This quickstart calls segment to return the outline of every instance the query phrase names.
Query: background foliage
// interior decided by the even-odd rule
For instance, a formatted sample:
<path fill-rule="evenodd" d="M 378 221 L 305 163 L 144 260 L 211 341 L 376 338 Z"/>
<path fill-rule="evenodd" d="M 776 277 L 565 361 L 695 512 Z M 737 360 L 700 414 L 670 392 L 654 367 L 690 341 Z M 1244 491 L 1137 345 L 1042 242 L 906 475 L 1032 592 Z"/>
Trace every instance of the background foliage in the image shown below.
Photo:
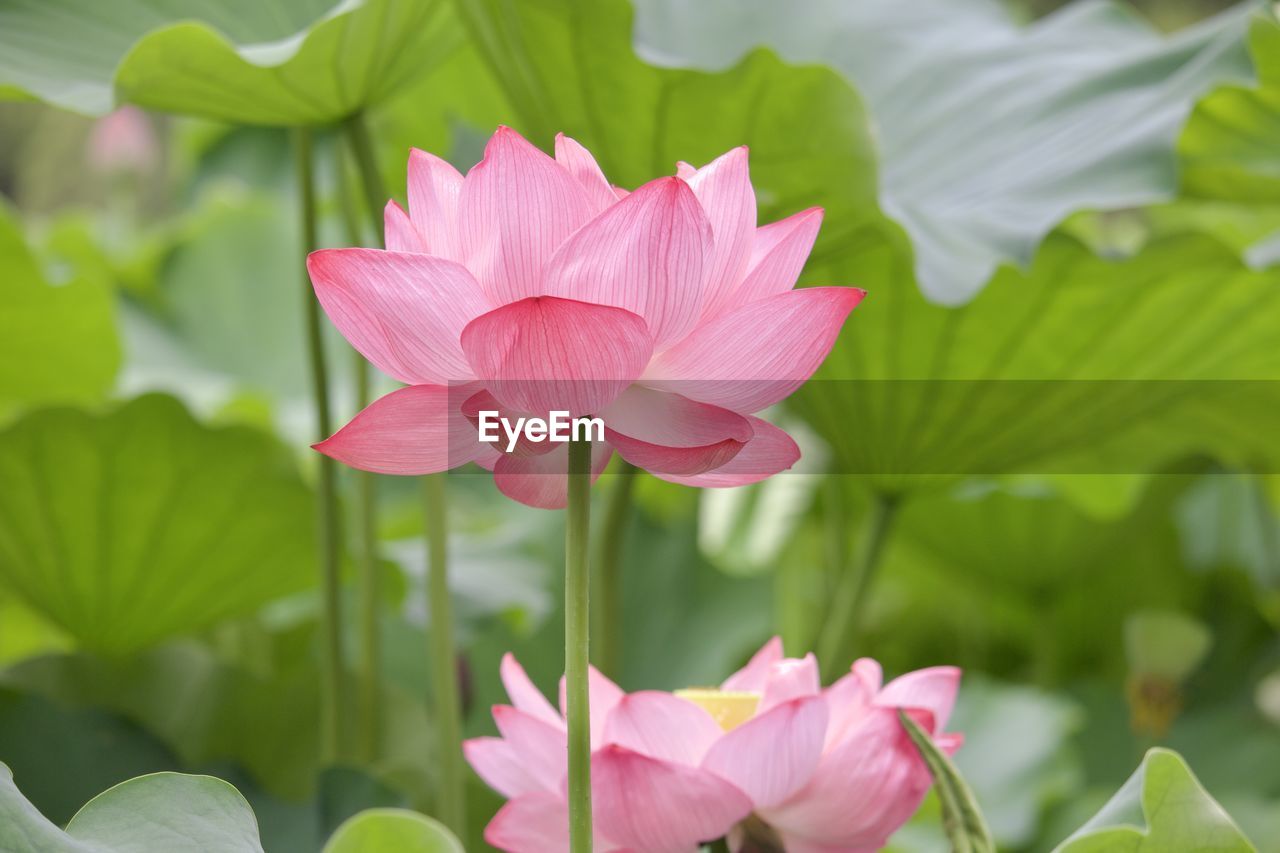
<path fill-rule="evenodd" d="M 320 760 L 318 583 L 298 227 L 287 126 L 318 127 L 323 245 L 346 245 L 339 123 L 359 112 L 371 123 L 382 177 L 402 200 L 406 148 L 414 144 L 469 167 L 495 124 L 512 124 L 545 148 L 561 129 L 590 147 L 614 181 L 627 186 L 748 143 L 763 222 L 820 203 L 827 223 L 802 281 L 869 289 L 827 365 L 781 415 L 805 440 L 803 470 L 750 489 L 702 494 L 642 477 L 624 552 L 621 684 L 630 689 L 716 683 L 774 631 L 794 654 L 817 646 L 872 503 L 891 495 L 900 509 L 852 636 L 836 638 L 834 665 L 872 654 L 891 672 L 950 662 L 967 671 L 955 724 L 968 738 L 957 759 L 1002 850 L 1180 850 L 1192 827 L 1227 849 L 1280 850 L 1280 478 L 1275 474 L 1280 346 L 1280 25 L 1259 5 L 1096 3 L 868 3 L 666 2 L 309 0 L 214 4 L 124 2 L 107 7 L 78 0 L 11 0 L 0 5 L 0 126 L 0 763 L 0 849 L 19 836 L 41 851 L 129 849 L 127 813 L 164 815 L 209 800 L 225 850 L 452 850 L 429 820 L 437 796 L 428 704 L 423 545 L 414 484 L 380 477 L 381 649 L 378 744 Z M 512 649 L 548 693 L 561 671 L 560 517 L 500 501 L 486 476 L 451 474 L 452 567 L 469 735 L 489 733 L 500 655 Z M 135 103 L 153 146 L 146 158 L 100 158 L 99 115 Z M 934 851 L 944 844 L 933 799 L 893 842 L 895 851 Z M 500 801 L 472 778 L 469 850 Z M 354 379 L 338 369 L 334 414 L 354 413 Z M 344 527 L 353 528 L 353 478 L 342 475 Z M 350 351 L 332 334 L 330 359 L 346 369 Z"/>

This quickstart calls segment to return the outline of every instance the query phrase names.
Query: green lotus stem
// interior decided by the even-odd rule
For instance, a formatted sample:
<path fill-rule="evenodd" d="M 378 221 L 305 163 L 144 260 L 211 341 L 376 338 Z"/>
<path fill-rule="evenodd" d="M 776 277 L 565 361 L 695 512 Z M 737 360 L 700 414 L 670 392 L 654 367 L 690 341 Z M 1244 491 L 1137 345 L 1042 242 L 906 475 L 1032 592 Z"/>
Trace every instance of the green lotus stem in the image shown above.
<path fill-rule="evenodd" d="M 881 559 L 897 506 L 897 497 L 878 493 L 874 496 L 860 541 L 857 559 L 850 568 L 841 575 L 829 613 L 819 637 L 818 656 L 824 671 L 824 678 L 830 680 L 838 676 L 849 663 L 848 653 L 859 625 L 867 594 Z"/>
<path fill-rule="evenodd" d="M 321 722 L 323 756 L 331 763 L 342 756 L 344 740 L 342 700 L 344 694 L 340 590 L 340 549 L 334 460 L 322 455 L 319 461 L 317 517 L 323 596 L 322 600 L 323 672 Z M 331 434 L 327 368 L 323 343 L 320 307 L 305 271 L 302 277 L 308 351 L 317 433 L 322 440 Z M 294 130 L 294 149 L 304 257 L 317 247 L 317 216 L 312 158 L 312 138 L 310 129 L 301 128 Z"/>
<path fill-rule="evenodd" d="M 593 568 L 593 591 L 596 600 L 592 612 L 592 645 L 595 651 L 595 665 L 606 675 L 616 680 L 619 676 L 621 664 L 621 637 L 624 612 L 621 603 L 621 557 L 626 536 L 636 474 L 634 466 L 624 461 L 619 469 L 607 503 L 599 540 L 599 548 Z"/>
<path fill-rule="evenodd" d="M 591 803 L 589 694 L 588 687 L 590 579 L 588 561 L 588 543 L 590 519 L 591 441 L 574 438 L 569 444 L 565 572 L 565 640 L 566 708 L 568 739 L 568 798 L 571 853 L 591 853 L 593 836 Z"/>
<path fill-rule="evenodd" d="M 429 573 L 428 592 L 430 599 L 429 645 L 433 667 L 434 713 L 437 733 L 438 759 L 441 769 L 439 803 L 440 819 L 458 835 L 465 834 L 465 767 L 461 749 L 461 706 L 456 671 L 456 658 L 448 593 L 447 528 L 445 522 L 445 486 L 444 473 L 424 476 L 423 502 L 429 553 Z M 382 234 L 383 207 L 388 198 L 379 173 L 369 132 L 362 115 L 356 114 L 345 123 L 345 131 L 360 174 L 370 217 L 376 233 Z"/>
<path fill-rule="evenodd" d="M 358 700 L 361 757 L 368 762 L 375 760 L 379 752 L 381 712 L 379 683 L 381 670 L 380 631 L 380 591 L 377 550 L 377 494 L 375 474 L 353 469 L 351 473 L 356 487 L 356 524 L 359 540 L 357 556 L 359 609 L 360 658 Z M 348 182 L 342 159 L 339 152 L 334 158 L 335 176 L 347 241 L 352 245 L 363 245 L 356 206 Z M 352 366 L 356 384 L 355 411 L 361 411 L 371 400 L 370 364 L 360 353 L 353 350 Z"/>
<path fill-rule="evenodd" d="M 465 833 L 465 769 L 461 746 L 460 700 L 457 673 L 457 659 L 453 641 L 452 611 L 448 581 L 445 487 L 444 475 L 422 477 L 428 557 L 428 594 L 430 610 L 429 638 L 432 664 L 433 692 L 436 699 L 436 723 L 440 749 L 439 760 L 443 782 L 439 793 L 438 808 L 440 819 L 458 835 Z"/>

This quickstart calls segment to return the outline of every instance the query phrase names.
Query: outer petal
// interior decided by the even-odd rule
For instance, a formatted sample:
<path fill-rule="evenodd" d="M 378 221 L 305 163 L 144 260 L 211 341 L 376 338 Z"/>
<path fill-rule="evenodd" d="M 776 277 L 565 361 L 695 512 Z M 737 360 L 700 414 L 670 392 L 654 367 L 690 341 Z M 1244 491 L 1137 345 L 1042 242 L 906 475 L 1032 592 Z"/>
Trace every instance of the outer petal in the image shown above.
<path fill-rule="evenodd" d="M 694 326 L 702 310 L 705 262 L 711 246 L 711 231 L 705 215 L 688 185 L 675 177 L 652 180 L 599 215 L 560 246 L 548 266 L 544 287 L 547 294 L 621 308 L 645 318 L 657 348 L 686 335 Z"/>
<path fill-rule="evenodd" d="M 810 377 L 828 354 L 847 316 L 866 293 L 856 288 L 824 287 L 790 291 L 744 305 L 704 322 L 680 343 L 655 357 L 644 375 L 645 384 L 741 412 L 756 412 L 785 398 Z"/>
<path fill-rule="evenodd" d="M 387 474 L 416 475 L 444 471 L 484 457 L 489 449 L 478 441 L 475 430 L 460 412 L 461 401 L 469 396 L 468 388 L 461 386 L 452 388 L 435 385 L 411 385 L 397 390 L 376 400 L 333 436 L 313 446 L 315 450 L 357 469 Z"/>
<path fill-rule="evenodd" d="M 389 375 L 408 384 L 445 384 L 471 379 L 474 375 L 458 341 L 464 326 L 491 308 L 468 271 L 454 262 L 427 255 L 354 248 L 316 251 L 309 256 L 307 266 L 318 298 L 331 320 L 358 351 Z"/>
<path fill-rule="evenodd" d="M 727 678 L 721 685 L 723 691 L 740 691 L 762 693 L 773 663 L 783 660 L 783 644 L 780 636 L 773 636 L 761 647 L 744 667 Z"/>
<path fill-rule="evenodd" d="M 426 253 L 426 245 L 411 221 L 408 213 L 403 210 L 396 201 L 392 200 L 387 202 L 384 211 L 384 239 L 386 248 L 391 252 Z"/>
<path fill-rule="evenodd" d="M 690 400 L 674 394 L 633 385 L 601 413 L 606 425 L 606 437 L 626 460 L 643 469 L 681 475 L 692 475 L 719 468 L 731 460 L 754 436 L 750 422 L 743 416 L 729 410 Z"/>
<path fill-rule="evenodd" d="M 691 702 L 669 693 L 658 691 L 641 691 L 625 695 L 608 715 L 603 732 L 603 743 L 622 746 L 646 756 L 696 767 L 710 747 L 724 732 L 708 712 Z"/>
<path fill-rule="evenodd" d="M 458 234 L 458 204 L 463 181 L 461 174 L 448 162 L 427 152 L 415 148 L 410 150 L 407 172 L 407 192 L 410 218 L 420 236 L 424 252 L 455 260 L 461 259 Z"/>
<path fill-rule="evenodd" d="M 766 678 L 763 694 L 756 714 L 765 713 L 775 706 L 795 699 L 816 696 L 821 693 L 819 670 L 816 658 L 813 653 L 809 653 L 802 659 L 785 659 L 772 665 Z"/>
<path fill-rule="evenodd" d="M 782 703 L 728 732 L 711 747 L 702 763 L 702 767 L 731 782 L 750 796 L 756 809 L 772 806 L 792 796 L 810 780 L 821 758 L 828 716 L 824 698 L 815 695 Z"/>
<path fill-rule="evenodd" d="M 546 790 L 526 768 L 513 748 L 501 738 L 481 737 L 464 741 L 463 750 L 465 757 L 476 773 L 492 788 L 508 798 L 512 798 L 536 791 Z"/>
<path fill-rule="evenodd" d="M 810 208 L 778 222 L 757 229 L 745 277 L 718 308 L 745 304 L 762 298 L 789 291 L 793 288 L 812 249 L 823 218 L 823 209 Z"/>
<path fill-rule="evenodd" d="M 512 799 L 501 808 L 484 830 L 484 840 L 493 847 L 512 853 L 552 853 L 569 850 L 568 813 L 566 800 L 559 794 L 541 791 Z"/>
<path fill-rule="evenodd" d="M 707 277 L 707 293 L 705 304 L 708 312 L 718 307 L 722 301 L 741 281 L 750 255 L 752 239 L 756 224 L 756 201 L 749 174 L 747 148 L 742 146 L 726 153 L 686 178 L 706 213 L 713 231 L 713 246 Z"/>
<path fill-rule="evenodd" d="M 503 306 L 471 321 L 461 333 L 461 344 L 476 374 L 484 379 L 487 388 L 507 407 L 544 417 L 552 410 L 567 410 L 573 415 L 592 415 L 611 403 L 641 373 L 651 354 L 651 340 L 642 318 L 619 308 L 552 297 L 533 297 Z"/>
<path fill-rule="evenodd" d="M 713 470 L 688 476 L 655 473 L 661 478 L 673 482 L 696 487 L 734 487 L 758 482 L 790 468 L 801 457 L 800 449 L 786 432 L 757 417 L 747 416 L 755 435 L 731 460 Z"/>
<path fill-rule="evenodd" d="M 461 257 L 497 305 L 540 294 L 545 264 L 564 240 L 590 218 L 592 205 L 578 181 L 563 167 L 510 129 L 501 126 L 486 145 L 484 159 L 467 174 L 458 200 Z"/>
<path fill-rule="evenodd" d="M 878 848 L 918 807 L 931 783 L 931 777 L 898 720 L 894 709 L 874 708 L 844 741 L 825 753 L 809 784 L 787 801 L 762 813 L 762 817 L 778 830 L 805 838 L 811 843 L 852 848 Z"/>
<path fill-rule="evenodd" d="M 484 839 L 491 846 L 515 853 L 556 853 L 569 850 L 568 815 L 567 801 L 564 796 L 540 792 L 522 796 L 505 804 L 486 827 Z M 600 853 L 639 853 L 639 851 L 626 851 L 616 846 L 596 829 L 593 848 Z"/>
<path fill-rule="evenodd" d="M 923 669 L 905 674 L 888 683 L 876 697 L 876 704 L 887 707 L 920 708 L 930 711 L 936 723 L 937 730 L 944 728 L 953 710 L 961 676 L 960 669 L 948 665 Z"/>
<path fill-rule="evenodd" d="M 556 792 L 567 773 L 567 736 L 563 726 L 552 724 L 512 707 L 499 705 L 493 707 L 493 717 L 504 740 L 529 777 L 545 790 Z"/>
<path fill-rule="evenodd" d="M 536 687 L 513 655 L 509 652 L 503 656 L 500 668 L 500 676 L 505 689 L 513 705 L 518 709 L 547 723 L 563 726 L 563 721 L 548 699 Z"/>
<path fill-rule="evenodd" d="M 826 741 L 829 747 L 839 741 L 858 723 L 871 707 L 876 688 L 871 688 L 853 671 L 838 680 L 824 691 L 829 713 Z"/>
<path fill-rule="evenodd" d="M 602 832 L 622 846 L 651 853 L 682 853 L 695 850 L 700 843 L 720 837 L 751 811 L 751 801 L 744 792 L 714 774 L 691 767 L 651 758 L 612 744 L 598 751 L 592 758 L 593 812 Z"/>
<path fill-rule="evenodd" d="M 603 731 L 609 715 L 626 694 L 612 681 L 601 673 L 593 666 L 588 667 L 588 682 L 592 749 L 598 749 L 603 743 Z M 559 687 L 559 703 L 562 713 L 567 715 L 566 692 L 567 682 L 562 676 Z"/>
<path fill-rule="evenodd" d="M 493 468 L 495 483 L 499 490 L 508 497 L 532 507 L 546 509 L 563 509 L 567 503 L 567 485 L 568 451 L 566 445 L 561 444 L 543 455 L 525 456 L 501 454 Z M 592 448 L 592 480 L 597 479 L 607 466 L 612 454 L 612 447 L 606 442 L 596 442 Z"/>
<path fill-rule="evenodd" d="M 555 141 L 555 158 L 580 184 L 590 200 L 593 216 L 614 204 L 618 199 L 595 159 L 589 151 L 575 140 L 559 132 Z"/>

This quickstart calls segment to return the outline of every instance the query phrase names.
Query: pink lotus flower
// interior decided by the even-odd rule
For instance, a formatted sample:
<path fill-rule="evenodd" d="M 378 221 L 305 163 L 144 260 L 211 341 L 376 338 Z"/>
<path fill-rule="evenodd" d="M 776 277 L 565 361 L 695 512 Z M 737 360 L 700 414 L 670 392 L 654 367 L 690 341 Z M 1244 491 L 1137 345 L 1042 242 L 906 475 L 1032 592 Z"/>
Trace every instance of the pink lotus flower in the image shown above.
<path fill-rule="evenodd" d="M 699 843 L 727 836 L 734 850 L 753 840 L 756 849 L 782 848 L 791 853 L 828 853 L 877 850 L 917 810 L 932 780 L 896 715 L 902 707 L 950 754 L 960 746 L 961 734 L 940 734 L 952 710 L 961 673 L 954 667 L 937 667 L 909 673 L 883 686 L 880 666 L 870 658 L 856 661 L 849 674 L 822 690 L 814 657 L 783 659 L 781 640 L 775 637 L 717 690 L 626 693 L 592 669 L 590 695 L 595 850 L 638 853 L 671 853 L 695 850 Z M 565 720 L 537 690 L 511 655 L 505 656 L 500 673 L 513 706 L 495 706 L 492 713 L 502 737 L 480 737 L 464 743 L 465 754 L 478 775 L 509 800 L 489 824 L 484 837 L 491 845 L 515 853 L 546 853 L 568 849 Z"/>
<path fill-rule="evenodd" d="M 158 164 L 159 153 L 155 132 L 145 112 L 137 107 L 125 105 L 95 122 L 88 140 L 87 149 L 89 164 L 97 171 L 104 174 L 125 173 L 146 173 Z"/>
<path fill-rule="evenodd" d="M 759 228 L 745 148 L 733 149 L 699 170 L 682 163 L 676 176 L 655 179 L 630 193 L 610 185 L 587 149 L 561 134 L 553 160 L 510 129 L 500 128 L 487 143 L 484 159 L 464 177 L 440 158 L 414 149 L 408 167 L 408 213 L 393 202 L 385 210 L 386 251 L 357 248 L 316 251 L 307 262 L 316 293 L 332 321 L 364 356 L 407 386 L 382 397 L 316 449 L 354 467 L 389 474 L 426 474 L 474 462 L 492 470 L 500 491 L 528 505 L 552 508 L 565 506 L 567 444 L 522 442 L 510 451 L 479 440 L 477 414 L 488 409 L 511 419 L 559 410 L 603 420 L 606 440 L 593 445 L 593 473 L 598 477 L 615 449 L 627 460 L 667 480 L 704 487 L 752 483 L 792 466 L 800 452 L 788 434 L 753 415 L 787 397 L 818 368 L 863 291 L 846 287 L 792 289 L 821 225 L 821 209 L 811 209 Z"/>

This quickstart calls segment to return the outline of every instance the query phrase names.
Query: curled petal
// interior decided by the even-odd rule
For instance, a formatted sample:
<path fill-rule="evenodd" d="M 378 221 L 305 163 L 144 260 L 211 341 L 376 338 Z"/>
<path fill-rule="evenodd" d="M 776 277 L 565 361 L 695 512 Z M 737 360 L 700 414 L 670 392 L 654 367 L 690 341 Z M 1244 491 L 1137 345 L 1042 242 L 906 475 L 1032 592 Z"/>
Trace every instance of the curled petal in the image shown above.
<path fill-rule="evenodd" d="M 470 273 L 457 263 L 428 255 L 353 248 L 314 251 L 306 264 L 319 302 L 346 339 L 363 355 L 390 376 L 405 383 L 445 385 L 473 378 L 473 371 L 458 341 L 465 326 L 491 308 Z"/>
<path fill-rule="evenodd" d="M 729 410 L 690 400 L 679 395 L 633 385 L 601 413 L 606 425 L 606 437 L 626 460 L 645 470 L 680 475 L 692 475 L 719 468 L 730 461 L 754 437 L 752 427 L 747 418 Z"/>
<path fill-rule="evenodd" d="M 692 766 L 697 766 L 709 748 L 722 734 L 721 728 L 706 710 L 673 694 L 659 691 L 641 691 L 623 696 L 607 717 L 603 733 L 604 743 L 620 745 L 646 756 Z"/>
<path fill-rule="evenodd" d="M 609 745 L 596 752 L 592 758 L 593 811 L 602 832 L 621 846 L 638 851 L 693 851 L 700 843 L 724 836 L 733 825 L 750 813 L 752 805 L 747 795 L 730 783 L 710 772 L 645 756 L 617 745 Z"/>
<path fill-rule="evenodd" d="M 886 684 L 875 699 L 877 704 L 888 707 L 917 708 L 925 709 L 931 713 L 939 730 L 945 726 L 953 710 L 959 686 L 961 672 L 957 667 L 940 666 L 923 669 L 905 674 Z"/>
<path fill-rule="evenodd" d="M 560 246 L 548 267 L 543 288 L 551 295 L 621 308 L 645 318 L 656 348 L 685 336 L 694 326 L 702 310 L 705 261 L 711 246 L 711 232 L 706 216 L 687 184 L 676 178 L 662 178 L 647 183 L 596 217 Z"/>
<path fill-rule="evenodd" d="M 655 472 L 656 476 L 668 481 L 695 487 L 734 487 L 758 482 L 792 467 L 801 455 L 799 448 L 786 432 L 759 418 L 747 416 L 754 432 L 753 438 L 730 460 L 712 470 L 687 476 Z"/>
<path fill-rule="evenodd" d="M 568 411 L 574 416 L 595 414 L 617 398 L 643 369 L 651 354 L 651 340 L 642 318 L 619 308 L 552 297 L 533 297 L 505 305 L 473 320 L 461 332 L 461 345 L 475 373 L 506 407 L 545 418 L 552 411 Z"/>
<path fill-rule="evenodd" d="M 556 444 L 554 449 L 542 455 L 528 456 L 501 454 L 493 467 L 495 484 L 502 493 L 516 501 L 536 508 L 551 509 L 562 509 L 567 505 L 568 463 L 567 444 Z M 612 454 L 612 447 L 606 442 L 594 442 L 592 448 L 592 480 L 597 479 L 607 466 Z"/>
<path fill-rule="evenodd" d="M 384 208 L 384 237 L 386 248 L 391 252 L 426 253 L 426 245 L 411 221 L 408 213 L 403 210 L 396 201 L 390 200 Z"/>
<path fill-rule="evenodd" d="M 505 689 L 513 705 L 519 710 L 553 725 L 563 725 L 563 720 L 547 698 L 536 687 L 513 655 L 508 653 L 503 656 L 500 668 L 500 676 Z"/>
<path fill-rule="evenodd" d="M 429 153 L 415 148 L 411 149 L 407 170 L 407 192 L 410 218 L 420 237 L 423 251 L 441 257 L 457 260 L 461 259 L 458 234 L 458 203 L 463 181 L 461 174 L 449 163 Z"/>
<path fill-rule="evenodd" d="M 699 325 L 687 338 L 654 358 L 644 376 L 645 385 L 675 391 L 692 398 L 745 413 L 758 411 L 785 398 L 808 379 L 828 354 L 847 316 L 866 293 L 856 288 L 824 287 L 790 291 L 737 307 Z"/>
<path fill-rule="evenodd" d="M 702 767 L 729 781 L 750 796 L 756 809 L 772 806 L 792 796 L 808 782 L 818 765 L 822 752 L 827 721 L 827 707 L 822 697 L 815 695 L 782 703 L 756 716 L 725 734 L 711 747 L 702 763 Z"/>
<path fill-rule="evenodd" d="M 561 133 L 556 135 L 555 146 L 555 158 L 580 184 L 590 200 L 593 216 L 615 203 L 618 199 L 595 159 L 589 151 L 575 140 Z"/>
<path fill-rule="evenodd" d="M 478 441 L 474 428 L 460 412 L 461 401 L 470 395 L 468 388 L 431 385 L 411 385 L 397 390 L 376 400 L 333 436 L 312 446 L 318 451 L 354 468 L 383 474 L 416 475 L 440 472 L 483 458 L 490 450 Z"/>
<path fill-rule="evenodd" d="M 562 242 L 591 217 L 592 207 L 585 191 L 569 171 L 509 128 L 500 127 L 487 143 L 484 158 L 467 174 L 461 190 L 458 206 L 461 258 L 498 305 L 540 294 L 545 265 Z"/>
<path fill-rule="evenodd" d="M 707 312 L 717 308 L 742 279 L 751 251 L 751 244 L 757 216 L 756 201 L 749 174 L 747 147 L 741 146 L 730 151 L 685 178 L 708 216 L 713 234 L 713 243 L 707 275 L 707 292 L 705 302 Z"/>
<path fill-rule="evenodd" d="M 746 665 L 724 681 L 721 686 L 721 690 L 762 693 L 773 664 L 783 659 L 783 645 L 781 637 L 775 636 L 767 641 L 753 656 Z"/>

